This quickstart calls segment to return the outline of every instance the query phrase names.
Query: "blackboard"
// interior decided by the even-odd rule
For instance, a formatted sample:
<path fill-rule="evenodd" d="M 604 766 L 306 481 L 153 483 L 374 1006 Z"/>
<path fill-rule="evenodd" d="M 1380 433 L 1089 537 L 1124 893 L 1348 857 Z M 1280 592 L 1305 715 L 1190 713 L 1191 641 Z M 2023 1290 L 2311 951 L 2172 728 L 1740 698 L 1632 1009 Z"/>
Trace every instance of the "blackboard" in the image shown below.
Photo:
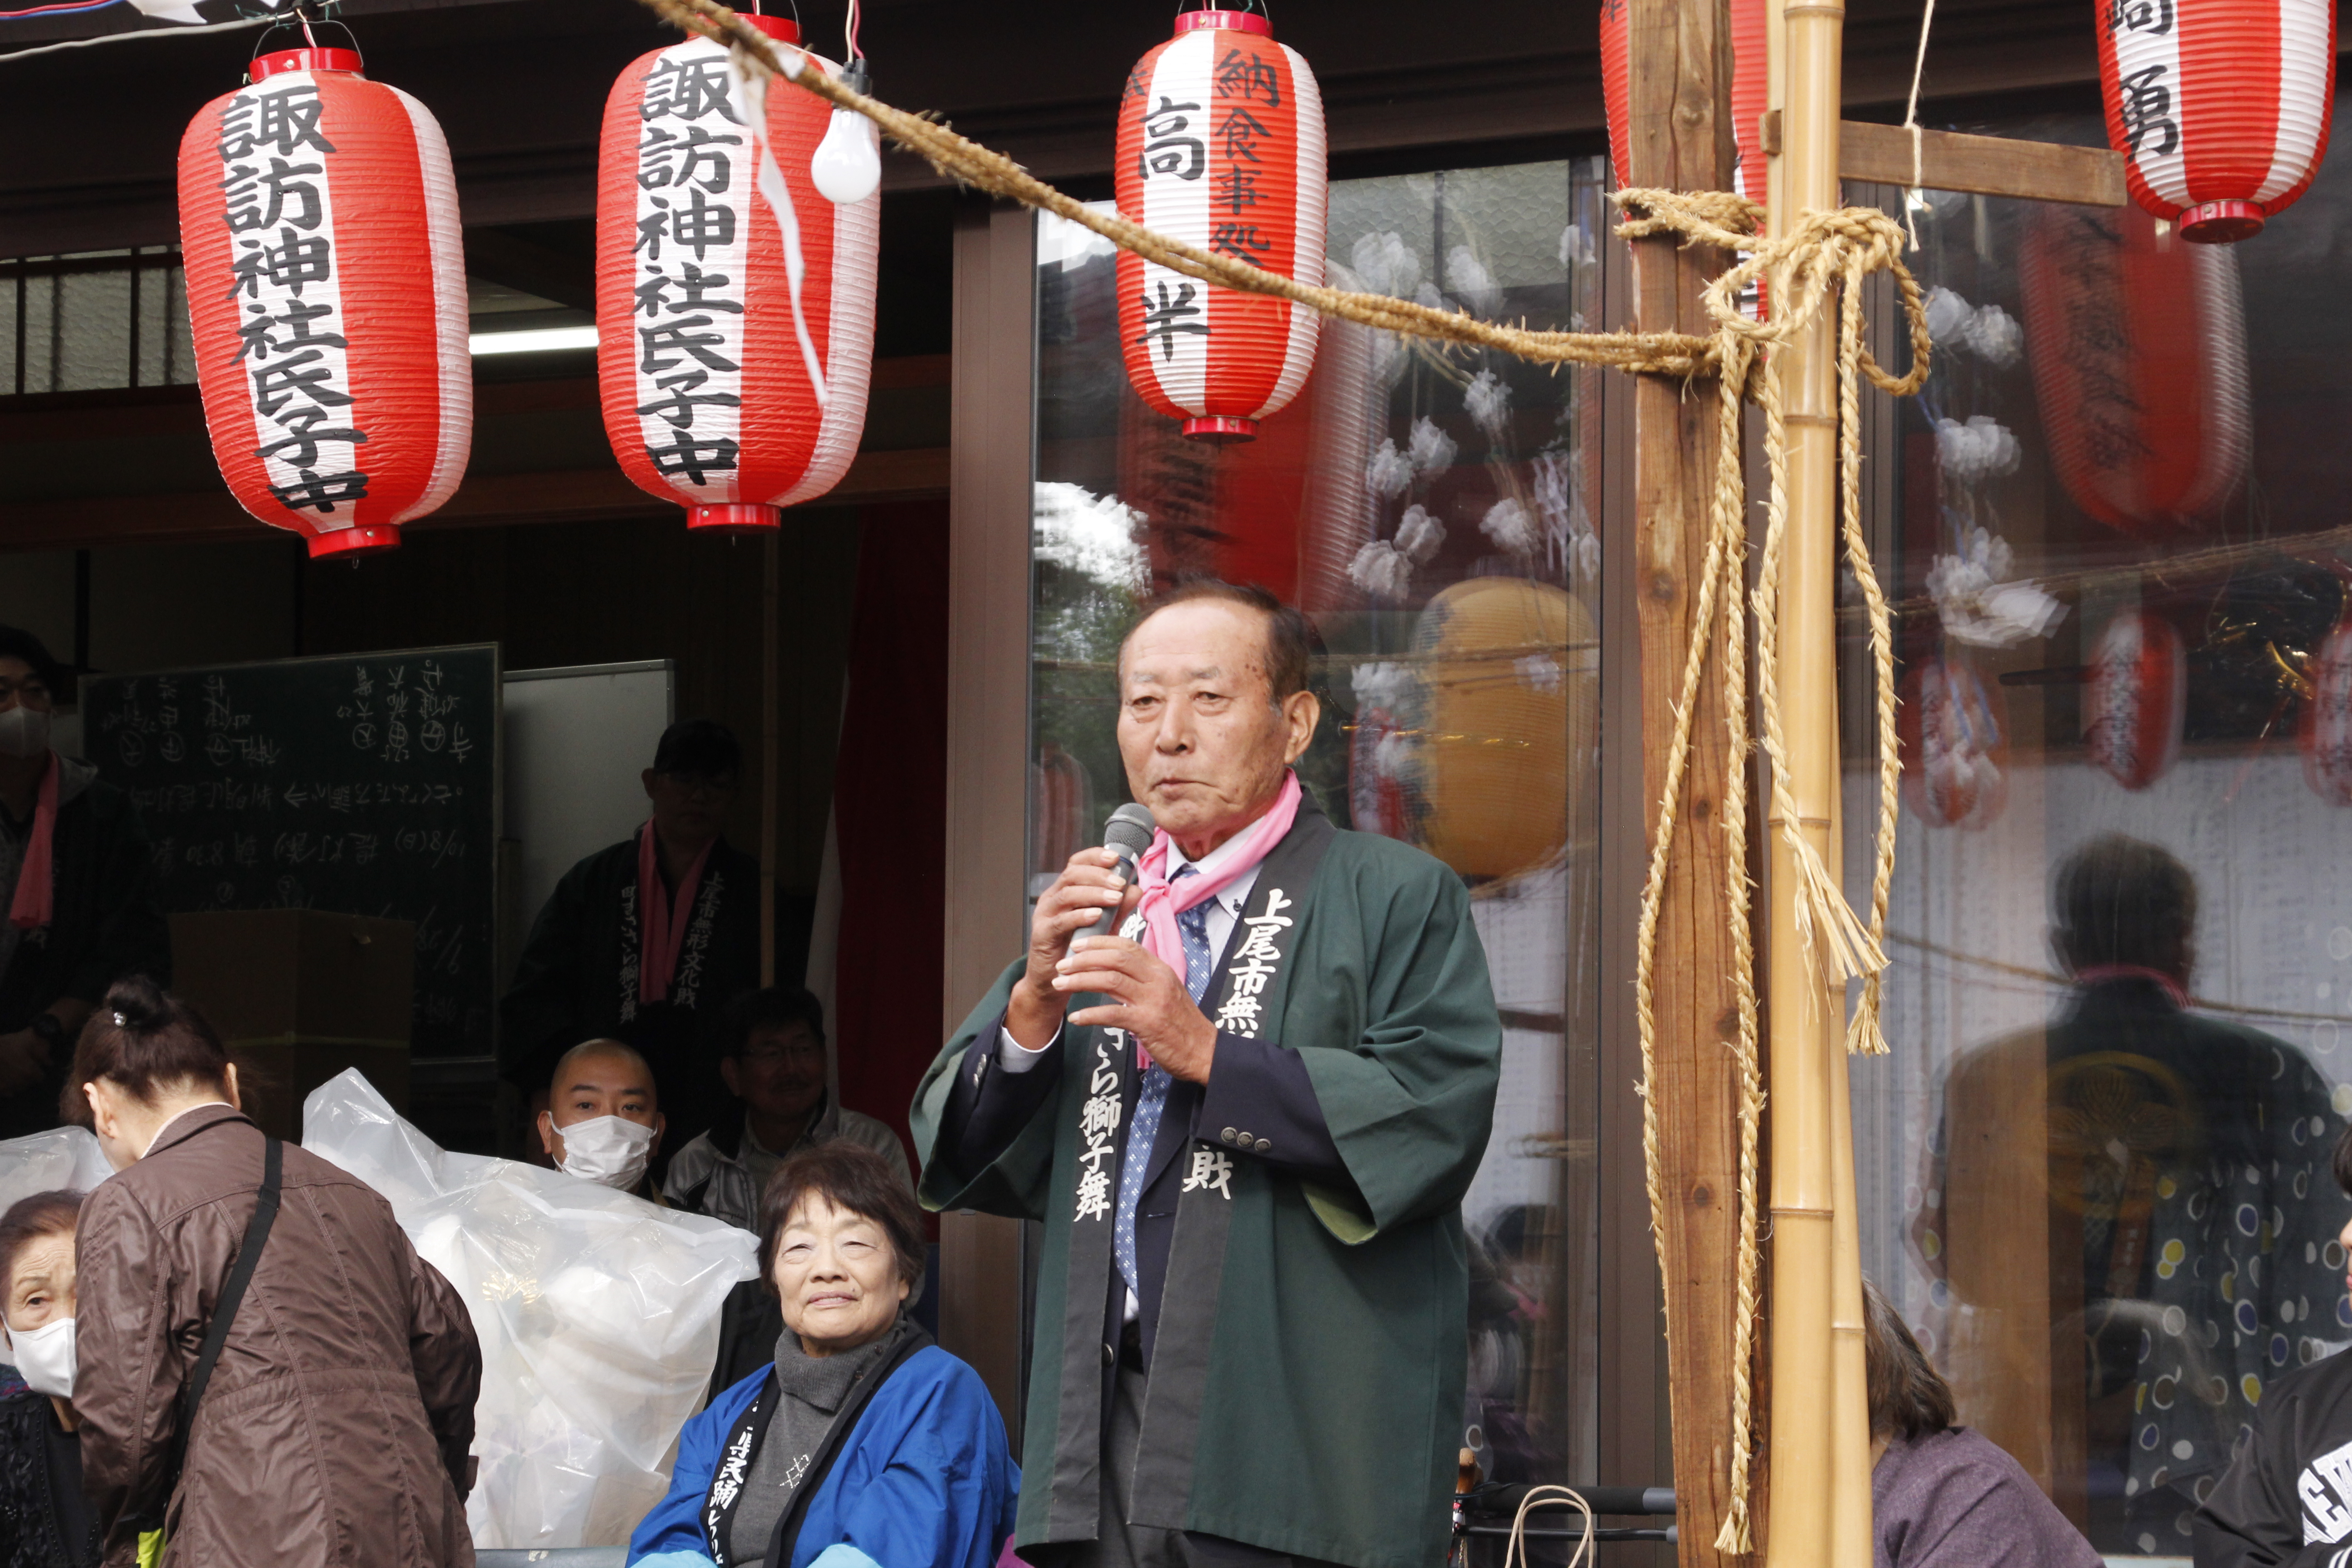
<path fill-rule="evenodd" d="M 412 1044 L 416 1055 L 489 1055 L 495 1016 L 496 852 L 499 829 L 500 653 L 494 644 L 304 658 L 172 671 L 86 676 L 79 688 L 84 753 L 104 778 L 129 789 L 153 845 L 167 912 L 290 908 L 410 920 L 416 923 L 416 990 Z"/>

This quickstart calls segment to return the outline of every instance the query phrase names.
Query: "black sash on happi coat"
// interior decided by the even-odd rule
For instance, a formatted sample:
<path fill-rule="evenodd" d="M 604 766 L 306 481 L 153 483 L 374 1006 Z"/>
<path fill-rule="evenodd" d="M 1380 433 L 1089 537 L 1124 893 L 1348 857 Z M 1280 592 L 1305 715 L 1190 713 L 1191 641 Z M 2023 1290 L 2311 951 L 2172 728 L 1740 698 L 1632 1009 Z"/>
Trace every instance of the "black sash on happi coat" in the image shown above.
<path fill-rule="evenodd" d="M 1068 1067 L 1088 1074 L 1079 1112 L 1075 1185 L 1059 1199 L 1072 1204 L 1062 1331 L 1063 1354 L 1046 1540 L 1091 1541 L 1098 1534 L 1106 1383 L 1115 1359 L 1104 1333 L 1114 1281 L 1113 1236 L 1128 1111 L 1135 1101 L 1138 1074 L 1133 1042 L 1122 1030 L 1089 1029 L 1086 1060 Z M 1152 1354 L 1131 1511 L 1132 1522 L 1177 1530 L 1187 1510 L 1234 1191 L 1268 1182 L 1265 1168 L 1215 1143 L 1195 1139 L 1188 1152 Z M 1292 831 L 1265 858 L 1202 1005 L 1221 1032 L 1273 1039 L 1287 987 L 1287 965 L 1315 872 L 1337 829 L 1309 804 L 1303 804 Z"/>

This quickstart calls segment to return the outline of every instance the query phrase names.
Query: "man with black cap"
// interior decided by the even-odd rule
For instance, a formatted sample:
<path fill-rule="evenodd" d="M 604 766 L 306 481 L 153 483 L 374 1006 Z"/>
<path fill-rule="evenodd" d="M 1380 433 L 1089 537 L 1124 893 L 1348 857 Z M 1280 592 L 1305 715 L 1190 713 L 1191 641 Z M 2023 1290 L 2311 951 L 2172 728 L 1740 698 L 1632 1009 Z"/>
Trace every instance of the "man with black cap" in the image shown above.
<path fill-rule="evenodd" d="M 53 707 L 69 689 L 67 674 L 35 636 L 15 627 L 0 626 L 0 1137 L 16 1136 L 57 1125 L 58 1095 L 80 1026 L 113 981 L 136 971 L 170 982 L 170 929 L 155 895 L 152 849 L 124 790 L 99 782 L 94 765 L 60 755 L 49 745 Z"/>
<path fill-rule="evenodd" d="M 589 1038 L 618 1039 L 641 1052 L 653 1068 L 673 1143 L 682 1143 L 708 1127 L 717 1109 L 719 1077 L 710 1031 L 726 1001 L 760 984 L 760 871 L 757 860 L 727 844 L 721 827 L 739 783 L 742 753 L 733 732 L 713 720 L 682 720 L 667 729 L 641 781 L 650 804 L 649 820 L 631 837 L 579 861 L 562 879 L 534 922 L 501 1009 L 501 1075 L 530 1092 L 544 1087 L 561 1054 Z"/>

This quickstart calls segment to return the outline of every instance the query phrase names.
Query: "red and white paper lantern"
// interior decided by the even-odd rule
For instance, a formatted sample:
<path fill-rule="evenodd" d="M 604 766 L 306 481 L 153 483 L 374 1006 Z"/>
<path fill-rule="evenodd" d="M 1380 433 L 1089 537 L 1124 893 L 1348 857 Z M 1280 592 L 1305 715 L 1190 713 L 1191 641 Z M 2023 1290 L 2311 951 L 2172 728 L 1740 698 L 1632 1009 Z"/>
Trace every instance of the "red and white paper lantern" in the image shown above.
<path fill-rule="evenodd" d="M 2187 655 L 2181 636 L 2169 621 L 2145 610 L 2117 614 L 2102 630 L 2091 656 L 2081 727 L 2090 760 L 2128 790 L 2144 790 L 2166 773 L 2178 759 L 2186 719 Z"/>
<path fill-rule="evenodd" d="M 2053 466 L 2073 500 L 2087 514 L 2126 534 L 2157 540 L 2209 526 L 2245 477 L 2252 442 L 2248 366 L 2237 258 L 2227 248 L 2189 245 L 2137 208 L 2101 210 L 2050 206 L 2030 218 L 2020 260 L 2025 331 Z"/>
<path fill-rule="evenodd" d="M 1174 37 L 1146 55 L 1129 74 L 1119 110 L 1116 190 L 1118 211 L 1150 229 L 1310 285 L 1323 283 L 1328 188 L 1327 144 L 1321 103 L 1313 74 L 1298 53 L 1274 41 L 1267 18 L 1254 13 L 1215 9 L 1179 14 Z M 1122 342 L 1130 380 L 1148 405 L 1181 422 L 1185 437 L 1213 441 L 1252 440 L 1258 421 L 1286 406 L 1307 379 L 1317 348 L 1318 313 L 1285 300 L 1212 287 L 1122 249 L 1117 259 Z"/>
<path fill-rule="evenodd" d="M 1766 0 L 1731 0 L 1730 10 L 1734 70 L 1729 103 L 1738 153 L 1734 189 L 1759 202 L 1766 200 L 1765 159 L 1761 137 L 1761 121 L 1767 108 L 1769 88 Z M 1615 184 L 1626 186 L 1630 166 L 1630 48 L 1627 26 L 1632 0 L 1601 0 L 1600 14 L 1600 49 L 1603 72 L 1604 106 Z"/>
<path fill-rule="evenodd" d="M 184 133 L 178 160 L 179 212 L 195 355 L 208 432 L 224 479 L 240 504 L 257 519 L 304 536 L 312 558 L 394 549 L 401 524 L 435 511 L 459 485 L 469 452 L 473 413 L 467 293 L 455 182 L 443 133 L 423 104 L 399 89 L 366 79 L 355 50 L 308 47 L 263 55 L 252 62 L 249 85 L 208 103 Z"/>
<path fill-rule="evenodd" d="M 2126 184 L 2138 205 L 2192 241 L 2228 243 L 2249 237 L 2303 195 L 2324 156 L 2330 130 L 2335 55 L 2335 0 L 2095 0 L 2106 123 L 2111 147 L 2126 156 Z"/>
<path fill-rule="evenodd" d="M 1957 656 L 1927 658 L 1916 663 L 1906 677 L 1897 718 L 1905 792 L 1912 811 L 1929 826 L 1980 829 L 1998 817 L 2005 804 L 2007 745 L 2000 689 L 1987 684 L 1970 658 Z"/>
<path fill-rule="evenodd" d="M 737 531 L 778 528 L 781 509 L 823 496 L 846 473 L 861 437 L 870 380 L 879 226 L 879 195 L 838 206 L 817 191 L 810 163 L 830 123 L 830 104 L 782 79 L 766 84 L 763 150 L 731 91 L 727 48 L 699 37 L 643 56 L 623 72 L 608 97 L 599 155 L 597 306 L 600 388 L 607 436 L 625 474 L 644 490 L 686 506 L 689 527 Z M 744 15 L 792 58 L 799 29 L 787 18 Z M 772 150 L 777 179 L 762 182 L 762 153 Z M 808 68 L 839 74 L 834 63 L 804 54 Z"/>
<path fill-rule="evenodd" d="M 2340 621 L 2326 637 L 2305 670 L 2312 688 L 2303 721 L 2300 738 L 2307 784 L 2322 800 L 2337 806 L 2352 805 L 2352 621 Z"/>

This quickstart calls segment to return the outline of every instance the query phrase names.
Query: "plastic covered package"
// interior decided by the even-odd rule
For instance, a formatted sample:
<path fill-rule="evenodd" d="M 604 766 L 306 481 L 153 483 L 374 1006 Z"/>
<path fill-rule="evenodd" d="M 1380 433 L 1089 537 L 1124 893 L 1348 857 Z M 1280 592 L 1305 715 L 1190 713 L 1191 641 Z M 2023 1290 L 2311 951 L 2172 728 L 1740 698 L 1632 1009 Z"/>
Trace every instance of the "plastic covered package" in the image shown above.
<path fill-rule="evenodd" d="M 701 1404 L 716 1360 L 722 1305 L 732 1285 L 756 1276 L 756 1237 L 716 1219 L 674 1211 L 553 1170 L 441 1150 L 400 1117 L 357 1070 L 347 1070 L 306 1098 L 303 1144 L 383 1194 L 419 1254 L 442 1272 L 467 1302 L 484 1356 L 484 1383 L 477 1408 L 478 1479 L 467 1509 L 477 1547 L 539 1550 L 620 1544 L 665 1493 L 680 1426 Z"/>
<path fill-rule="evenodd" d="M 63 1190 L 88 1193 L 113 1173 L 95 1135 L 84 1128 L 69 1126 L 0 1142 L 0 1214 L 23 1198 L 43 1192 Z"/>

